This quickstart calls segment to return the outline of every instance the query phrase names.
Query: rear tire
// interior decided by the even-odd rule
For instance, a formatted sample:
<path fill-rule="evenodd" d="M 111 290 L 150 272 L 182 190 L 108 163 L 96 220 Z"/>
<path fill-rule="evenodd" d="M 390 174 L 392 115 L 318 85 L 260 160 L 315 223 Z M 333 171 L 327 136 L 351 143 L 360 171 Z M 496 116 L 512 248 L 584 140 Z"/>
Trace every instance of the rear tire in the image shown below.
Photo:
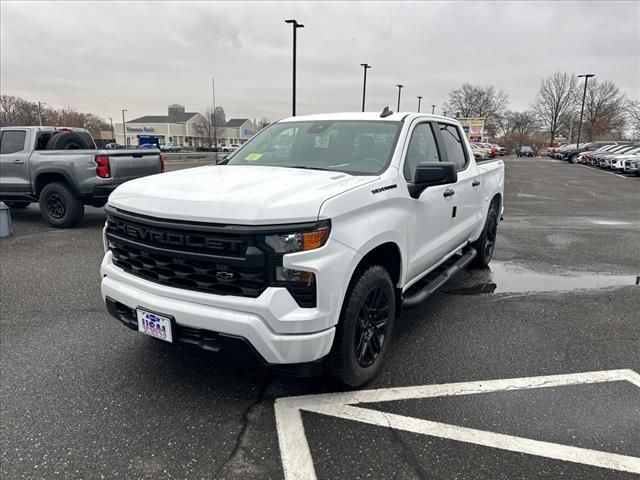
<path fill-rule="evenodd" d="M 577 157 L 578 159 L 578 155 L 576 154 L 572 155 L 571 156 L 569 159 L 569 162 L 573 164 L 577 164 L 578 162 Z"/>
<path fill-rule="evenodd" d="M 58 228 L 69 228 L 74 226 L 82 220 L 84 213 L 84 205 L 67 184 L 59 182 L 55 182 L 46 185 L 42 190 L 39 197 L 40 210 L 43 217 L 51 226 Z"/>
<path fill-rule="evenodd" d="M 28 207 L 31 203 L 32 202 L 26 201 L 11 201 L 8 200 L 3 202 L 10 208 L 13 209 L 23 209 Z"/>
<path fill-rule="evenodd" d="M 359 387 L 371 381 L 377 374 L 392 338 L 396 312 L 394 287 L 388 271 L 378 264 L 369 267 L 352 282 L 345 299 L 331 351 L 327 359 L 326 365 L 328 372 L 333 378 L 350 387 Z"/>
<path fill-rule="evenodd" d="M 485 268 L 488 267 L 494 252 L 497 233 L 498 219 L 498 212 L 494 203 L 489 209 L 482 233 L 479 239 L 471 245 L 477 251 L 477 255 L 474 261 L 474 265 L 481 268 Z"/>

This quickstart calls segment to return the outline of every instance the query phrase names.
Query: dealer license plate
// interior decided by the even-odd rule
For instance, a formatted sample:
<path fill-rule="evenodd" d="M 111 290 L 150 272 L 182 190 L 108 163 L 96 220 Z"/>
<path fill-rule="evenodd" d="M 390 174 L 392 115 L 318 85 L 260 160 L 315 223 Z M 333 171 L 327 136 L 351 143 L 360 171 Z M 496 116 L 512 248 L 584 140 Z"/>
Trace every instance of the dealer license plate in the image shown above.
<path fill-rule="evenodd" d="M 138 327 L 139 331 L 145 334 L 168 342 L 172 342 L 171 318 L 138 308 L 136 310 L 138 322 Z"/>

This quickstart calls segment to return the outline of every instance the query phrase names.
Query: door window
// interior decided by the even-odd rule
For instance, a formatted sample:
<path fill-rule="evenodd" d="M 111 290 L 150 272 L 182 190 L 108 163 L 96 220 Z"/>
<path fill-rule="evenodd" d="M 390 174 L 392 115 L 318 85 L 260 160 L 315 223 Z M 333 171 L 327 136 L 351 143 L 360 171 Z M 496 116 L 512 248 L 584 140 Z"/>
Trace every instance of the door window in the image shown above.
<path fill-rule="evenodd" d="M 417 165 L 421 163 L 432 163 L 440 161 L 434 135 L 430 123 L 420 123 L 413 130 L 405 160 L 404 169 L 404 176 L 409 181 L 413 181 Z"/>
<path fill-rule="evenodd" d="M 439 124 L 440 136 L 442 139 L 447 153 L 448 161 L 455 163 L 458 171 L 462 170 L 466 167 L 467 161 L 467 157 L 464 144 L 458 128 L 456 126 L 448 124 Z"/>
<path fill-rule="evenodd" d="M 0 154 L 10 154 L 20 152 L 24 150 L 25 146 L 26 131 L 20 130 L 22 131 L 6 131 L 2 132 L 2 136 L 0 139 Z"/>

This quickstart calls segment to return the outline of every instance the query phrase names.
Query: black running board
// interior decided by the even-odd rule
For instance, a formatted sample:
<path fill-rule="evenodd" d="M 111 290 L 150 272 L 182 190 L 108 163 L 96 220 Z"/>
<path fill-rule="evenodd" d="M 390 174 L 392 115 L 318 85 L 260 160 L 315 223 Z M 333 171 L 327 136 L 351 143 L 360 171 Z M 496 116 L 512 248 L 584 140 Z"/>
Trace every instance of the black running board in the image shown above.
<path fill-rule="evenodd" d="M 422 288 L 410 296 L 403 299 L 402 308 L 406 310 L 416 308 L 443 285 L 476 258 L 477 254 L 476 249 L 469 248 L 458 260 Z"/>

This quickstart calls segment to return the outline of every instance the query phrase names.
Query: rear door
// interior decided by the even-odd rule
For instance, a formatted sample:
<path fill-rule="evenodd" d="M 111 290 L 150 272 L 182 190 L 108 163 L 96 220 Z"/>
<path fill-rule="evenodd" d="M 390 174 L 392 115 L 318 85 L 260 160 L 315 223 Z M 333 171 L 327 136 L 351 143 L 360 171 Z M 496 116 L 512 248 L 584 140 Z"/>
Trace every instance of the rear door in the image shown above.
<path fill-rule="evenodd" d="M 441 152 L 446 155 L 446 161 L 455 163 L 457 168 L 458 180 L 456 184 L 448 186 L 450 195 L 447 200 L 449 219 L 448 229 L 449 243 L 449 249 L 447 253 L 467 241 L 475 230 L 478 222 L 481 217 L 479 208 L 482 203 L 482 189 L 481 184 L 482 180 L 466 146 L 464 132 L 456 125 L 442 122 L 437 124 L 437 137 Z"/>
<path fill-rule="evenodd" d="M 112 179 L 117 183 L 153 174 L 160 173 L 160 155 L 158 151 L 143 149 L 138 150 L 109 151 L 110 166 Z"/>
<path fill-rule="evenodd" d="M 29 131 L 26 129 L 3 129 L 0 135 L 0 192 L 4 196 L 19 196 L 31 193 L 29 167 L 28 161 L 29 155 Z"/>

